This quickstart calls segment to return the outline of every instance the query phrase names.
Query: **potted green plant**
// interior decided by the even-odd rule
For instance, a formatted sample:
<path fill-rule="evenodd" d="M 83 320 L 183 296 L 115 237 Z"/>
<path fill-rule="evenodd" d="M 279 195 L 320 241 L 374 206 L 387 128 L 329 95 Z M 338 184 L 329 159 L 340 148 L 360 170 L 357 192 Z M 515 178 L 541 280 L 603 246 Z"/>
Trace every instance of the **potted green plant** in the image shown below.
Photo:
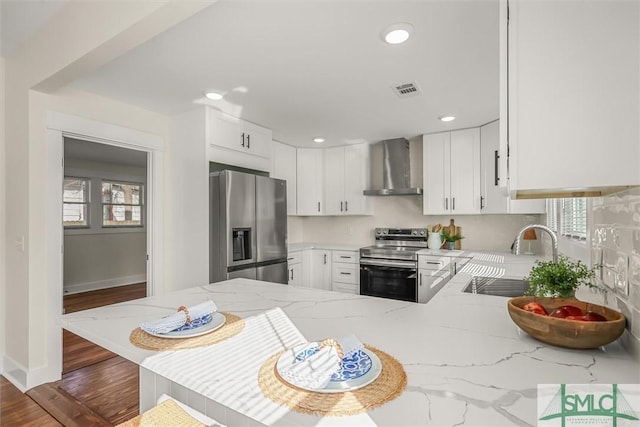
<path fill-rule="evenodd" d="M 446 229 L 443 229 L 441 233 L 443 241 L 446 242 L 448 250 L 453 250 L 455 246 L 455 242 L 464 238 L 463 236 L 459 235 L 453 235 L 449 233 Z"/>
<path fill-rule="evenodd" d="M 575 262 L 566 257 L 561 255 L 556 263 L 552 261 L 536 261 L 528 276 L 523 278 L 529 282 L 529 288 L 524 295 L 535 296 L 541 296 L 561 298 L 575 298 L 575 291 L 582 285 L 592 288 L 597 286 L 592 282 L 595 277 L 595 268 L 588 268 L 585 264 L 580 261 Z"/>

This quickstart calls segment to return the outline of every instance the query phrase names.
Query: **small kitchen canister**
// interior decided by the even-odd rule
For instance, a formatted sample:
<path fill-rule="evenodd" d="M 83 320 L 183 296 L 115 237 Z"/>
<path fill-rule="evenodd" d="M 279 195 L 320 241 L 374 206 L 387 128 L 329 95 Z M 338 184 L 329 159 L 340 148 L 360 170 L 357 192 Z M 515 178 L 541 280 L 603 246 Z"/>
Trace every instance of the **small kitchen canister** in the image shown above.
<path fill-rule="evenodd" d="M 437 232 L 430 232 L 428 236 L 428 248 L 433 249 L 440 249 L 442 246 L 442 237 L 441 233 Z"/>

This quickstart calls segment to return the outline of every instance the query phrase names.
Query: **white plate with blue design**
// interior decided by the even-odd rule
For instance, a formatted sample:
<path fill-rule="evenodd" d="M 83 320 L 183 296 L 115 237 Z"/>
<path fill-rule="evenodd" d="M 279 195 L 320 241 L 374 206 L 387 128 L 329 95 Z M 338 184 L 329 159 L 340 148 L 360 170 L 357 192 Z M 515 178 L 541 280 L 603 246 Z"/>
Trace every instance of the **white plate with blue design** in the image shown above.
<path fill-rule="evenodd" d="M 162 338 L 188 338 L 203 335 L 215 331 L 224 325 L 226 321 L 226 317 L 222 314 L 218 312 L 214 312 L 214 313 L 195 319 L 188 325 L 185 325 L 175 330 L 165 333 L 150 334 Z"/>
<path fill-rule="evenodd" d="M 377 379 L 381 372 L 382 368 L 381 362 L 377 355 L 368 349 L 364 348 L 342 359 L 341 367 L 338 371 L 334 372 L 328 385 L 324 388 L 320 389 L 304 387 L 296 384 L 291 384 L 297 387 L 310 391 L 321 393 L 336 393 L 352 391 L 364 387 Z M 294 347 L 292 352 L 291 350 L 286 351 L 281 355 L 276 364 L 276 369 L 281 379 L 286 382 L 281 373 L 285 371 L 288 366 L 297 361 L 302 361 L 316 353 L 320 348 L 320 343 L 314 343 L 316 345 L 307 349 L 306 351 L 300 351 L 309 344 Z"/>

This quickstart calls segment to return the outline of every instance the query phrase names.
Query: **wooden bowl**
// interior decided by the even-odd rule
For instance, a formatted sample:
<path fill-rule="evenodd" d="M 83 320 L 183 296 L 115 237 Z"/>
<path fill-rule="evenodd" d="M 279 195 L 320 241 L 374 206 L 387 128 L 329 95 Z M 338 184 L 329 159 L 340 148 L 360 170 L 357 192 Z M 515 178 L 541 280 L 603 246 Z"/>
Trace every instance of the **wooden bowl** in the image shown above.
<path fill-rule="evenodd" d="M 524 331 L 533 337 L 543 342 L 562 347 L 580 349 L 595 348 L 612 342 L 619 338 L 624 331 L 626 323 L 625 317 L 619 312 L 606 307 L 573 299 L 523 296 L 508 300 L 508 312 L 513 321 Z M 540 303 L 549 312 L 563 305 L 571 305 L 581 308 L 584 312 L 591 311 L 602 315 L 608 320 L 600 322 L 569 320 L 535 314 L 521 308 L 525 305 L 534 301 Z"/>

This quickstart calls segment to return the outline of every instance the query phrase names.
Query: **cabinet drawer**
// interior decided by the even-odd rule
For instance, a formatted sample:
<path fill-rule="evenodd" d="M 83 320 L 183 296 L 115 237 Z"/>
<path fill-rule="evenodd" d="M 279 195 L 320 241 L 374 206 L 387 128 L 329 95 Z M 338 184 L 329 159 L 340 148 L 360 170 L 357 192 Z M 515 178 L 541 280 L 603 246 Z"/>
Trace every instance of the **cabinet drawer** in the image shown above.
<path fill-rule="evenodd" d="M 348 284 L 336 282 L 332 282 L 332 290 L 338 292 L 349 293 L 358 295 L 359 293 L 359 285 L 355 284 Z"/>
<path fill-rule="evenodd" d="M 359 284 L 359 266 L 354 264 L 340 264 L 338 263 L 333 265 L 333 269 L 332 280 L 334 283 L 337 282 L 351 284 Z"/>
<path fill-rule="evenodd" d="M 418 256 L 418 267 L 422 269 L 435 270 L 440 270 L 446 268 L 450 265 L 451 261 L 451 257 L 426 256 Z"/>
<path fill-rule="evenodd" d="M 291 265 L 298 264 L 302 262 L 302 251 L 292 251 L 294 252 L 289 252 L 287 258 L 288 265 Z"/>
<path fill-rule="evenodd" d="M 359 264 L 359 251 L 332 251 L 333 255 L 332 256 L 333 262 L 344 263 L 348 263 Z"/>

